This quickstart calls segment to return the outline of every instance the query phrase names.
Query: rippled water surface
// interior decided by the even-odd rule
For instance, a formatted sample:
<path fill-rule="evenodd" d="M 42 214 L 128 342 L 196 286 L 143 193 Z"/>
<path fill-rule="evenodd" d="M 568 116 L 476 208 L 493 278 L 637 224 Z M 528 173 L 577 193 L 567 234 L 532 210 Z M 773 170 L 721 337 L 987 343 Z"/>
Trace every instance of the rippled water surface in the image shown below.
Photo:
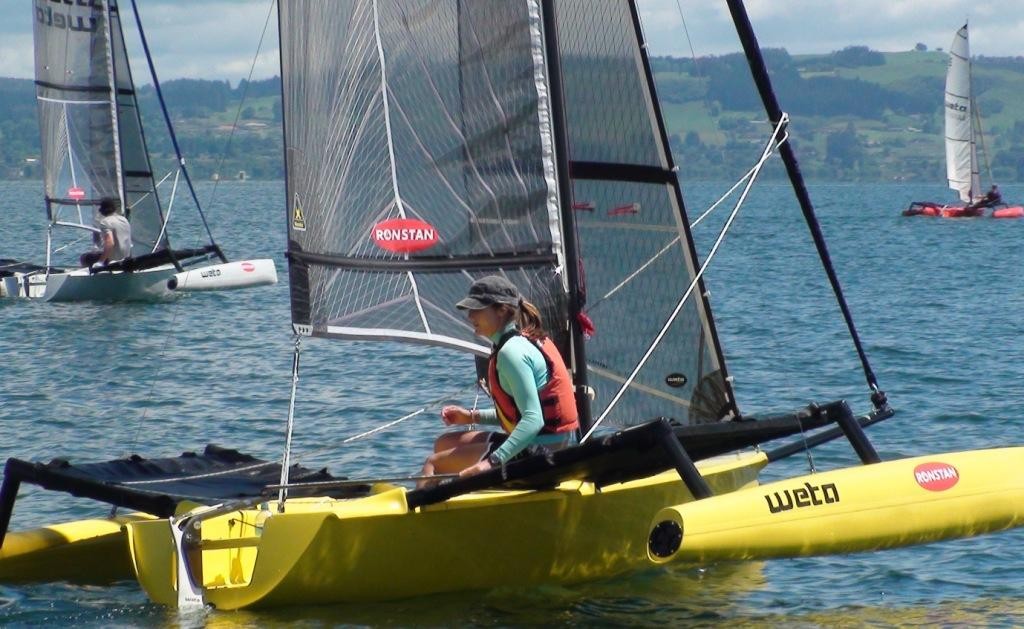
<path fill-rule="evenodd" d="M 248 291 L 191 295 L 168 303 L 104 305 L 0 302 L 0 458 L 102 460 L 127 454 L 172 455 L 213 442 L 276 458 L 282 445 L 290 381 L 291 349 L 284 244 L 283 186 L 278 183 L 221 183 L 209 212 L 216 236 L 231 257 L 274 257 L 283 283 Z M 749 625 L 782 624 L 811 627 L 861 625 L 1021 625 L 1024 618 L 1024 533 L 1018 531 L 924 547 L 849 556 L 676 568 L 582 586 L 518 589 L 433 597 L 388 604 L 231 613 L 182 618 L 149 602 L 133 581 L 102 588 L 55 584 L 0 588 L 0 624 L 109 626 L 192 625 L 228 626 L 426 624 L 512 625 L 517 624 Z M 1024 323 L 1024 221 L 906 219 L 897 215 L 910 199 L 948 199 L 943 187 L 895 185 L 811 185 L 826 236 L 875 371 L 899 414 L 869 432 L 883 459 L 1024 442 L 1024 385 L 1021 381 Z M 846 398 L 859 410 L 869 406 L 863 376 L 791 192 L 785 185 L 759 183 L 740 214 L 708 276 L 717 322 L 742 408 L 747 412 L 785 410 L 815 400 Z M 343 439 L 416 409 L 422 402 L 450 395 L 468 405 L 471 363 L 464 355 L 398 344 L 356 344 L 306 341 L 297 415 L 296 451 L 302 463 L 353 476 L 413 473 L 440 424 L 431 412 L 373 438 L 342 445 Z M 42 261 L 45 225 L 37 183 L 0 183 L 0 256 Z M 106 513 L 93 503 L 23 487 L 12 522 L 15 529 Z M 848 445 L 834 443 L 814 451 L 818 469 L 855 463 Z M 709 205 L 727 185 L 691 184 L 685 193 L 693 215 Z M 767 480 L 805 472 L 808 460 L 795 456 L 766 471 Z M 174 244 L 195 245 L 194 218 L 182 207 Z M 699 250 L 708 250 L 717 229 L 714 218 L 696 229 Z M 1024 199 L 1024 188 L 1005 187 L 1007 199 Z M 213 185 L 200 187 L 200 199 L 210 198 Z"/>

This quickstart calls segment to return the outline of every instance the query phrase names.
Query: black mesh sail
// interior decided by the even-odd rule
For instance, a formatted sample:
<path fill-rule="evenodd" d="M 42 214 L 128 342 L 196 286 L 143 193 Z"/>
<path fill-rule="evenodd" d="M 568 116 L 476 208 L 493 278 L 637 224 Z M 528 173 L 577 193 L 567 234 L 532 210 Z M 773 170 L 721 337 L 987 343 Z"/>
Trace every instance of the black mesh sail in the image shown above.
<path fill-rule="evenodd" d="M 163 245 L 159 238 L 162 220 L 153 185 L 116 5 L 100 0 L 66 3 L 34 0 L 35 68 L 46 198 L 53 220 L 88 226 L 92 224 L 95 207 L 105 197 L 120 199 L 133 226 L 134 254 L 147 253 Z"/>
<path fill-rule="evenodd" d="M 399 339 L 448 345 L 482 353 L 488 351 L 453 306 L 476 276 L 505 274 L 538 306 L 557 333 L 565 330 L 567 316 L 560 220 L 540 16 L 536 0 L 374 0 L 370 1 L 292 0 L 279 3 L 286 149 L 290 272 L 293 321 L 297 332 L 319 336 Z"/>
<path fill-rule="evenodd" d="M 650 345 L 695 277 L 696 258 L 646 59 L 640 45 L 641 34 L 634 7 L 628 0 L 556 0 L 559 39 L 571 160 L 572 193 L 587 300 L 586 311 L 597 329 L 586 345 L 589 381 L 597 394 L 592 406 L 595 417 L 601 414 Z M 685 422 L 718 421 L 736 412 L 703 288 L 698 286 L 656 350 L 605 421 L 627 425 L 661 415 Z"/>
<path fill-rule="evenodd" d="M 115 2 L 110 2 L 111 44 L 113 54 L 122 183 L 123 207 L 127 208 L 127 214 L 132 226 L 133 255 L 140 255 L 167 247 L 166 234 L 163 230 L 164 218 L 153 175 L 145 138 L 132 75 L 128 60 L 119 11 Z"/>

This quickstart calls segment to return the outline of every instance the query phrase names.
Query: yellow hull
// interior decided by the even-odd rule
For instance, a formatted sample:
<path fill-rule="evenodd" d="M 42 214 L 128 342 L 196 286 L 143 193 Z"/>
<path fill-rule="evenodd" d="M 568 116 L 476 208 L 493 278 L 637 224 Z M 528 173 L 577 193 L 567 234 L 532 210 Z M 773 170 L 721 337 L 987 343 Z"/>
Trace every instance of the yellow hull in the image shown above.
<path fill-rule="evenodd" d="M 69 581 L 78 583 L 101 584 L 134 577 L 124 529 L 125 524 L 152 518 L 142 514 L 132 514 L 115 518 L 82 520 L 26 531 L 9 533 L 5 538 L 0 553 L 0 583 L 10 583 L 44 581 Z"/>
<path fill-rule="evenodd" d="M 202 522 L 200 550 L 192 555 L 195 572 L 200 564 L 204 600 L 220 609 L 395 599 L 440 592 L 547 583 L 570 583 L 605 578 L 649 565 L 646 538 L 651 516 L 664 506 L 692 499 L 675 471 L 597 490 L 589 483 L 567 482 L 550 491 L 498 491 L 474 493 L 411 511 L 406 506 L 404 489 L 380 485 L 372 496 L 352 500 L 291 499 L 284 514 L 258 509 L 237 511 Z M 154 602 L 177 605 L 175 554 L 168 520 L 130 523 L 127 528 L 132 558 L 139 582 Z M 698 466 L 716 494 L 753 485 L 767 458 L 759 452 L 704 460 Z"/>
<path fill-rule="evenodd" d="M 652 521 L 651 530 L 660 529 L 660 544 L 651 542 L 653 562 L 759 559 L 843 553 L 890 548 L 977 535 L 1024 525 L 1024 448 L 1016 447 L 932 455 L 807 475 L 661 510 Z M 671 535 L 681 532 L 681 544 Z M 678 549 L 672 552 L 665 545 L 671 543 Z"/>

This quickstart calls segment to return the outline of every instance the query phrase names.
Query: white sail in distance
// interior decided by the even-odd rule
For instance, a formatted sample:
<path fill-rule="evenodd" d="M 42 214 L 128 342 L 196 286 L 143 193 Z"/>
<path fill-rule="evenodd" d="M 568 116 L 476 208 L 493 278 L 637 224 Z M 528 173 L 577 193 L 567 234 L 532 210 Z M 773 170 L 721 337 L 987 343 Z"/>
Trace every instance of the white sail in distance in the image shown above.
<path fill-rule="evenodd" d="M 970 56 L 967 23 L 956 34 L 950 47 L 950 57 L 946 80 L 944 105 L 945 109 L 945 143 L 948 184 L 951 189 L 958 191 L 961 201 L 972 202 L 972 195 L 980 194 L 980 181 L 973 122 Z"/>

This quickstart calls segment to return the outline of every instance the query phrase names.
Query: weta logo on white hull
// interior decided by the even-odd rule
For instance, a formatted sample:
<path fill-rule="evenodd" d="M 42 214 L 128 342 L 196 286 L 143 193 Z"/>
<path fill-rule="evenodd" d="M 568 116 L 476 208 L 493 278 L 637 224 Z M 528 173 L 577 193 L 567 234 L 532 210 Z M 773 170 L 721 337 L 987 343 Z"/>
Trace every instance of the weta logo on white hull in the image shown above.
<path fill-rule="evenodd" d="M 438 235 L 436 229 L 426 222 L 416 219 L 391 219 L 377 224 L 371 228 L 371 238 L 377 246 L 389 251 L 397 253 L 411 253 L 427 249 L 435 245 L 438 241 Z"/>

